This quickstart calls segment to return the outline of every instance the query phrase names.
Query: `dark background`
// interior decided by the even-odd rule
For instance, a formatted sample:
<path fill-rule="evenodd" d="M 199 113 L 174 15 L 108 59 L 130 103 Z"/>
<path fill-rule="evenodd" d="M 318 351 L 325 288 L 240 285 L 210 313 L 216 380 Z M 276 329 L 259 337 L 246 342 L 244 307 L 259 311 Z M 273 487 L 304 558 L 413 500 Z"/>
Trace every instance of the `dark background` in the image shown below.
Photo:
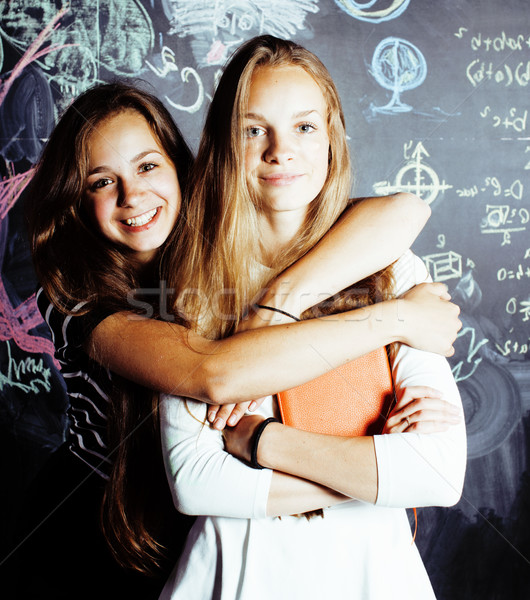
<path fill-rule="evenodd" d="M 419 509 L 418 544 L 440 600 L 530 597 L 530 547 L 528 449 L 530 394 L 530 117 L 530 3 L 524 0 L 371 0 L 295 0 L 198 2 L 194 0 L 72 0 L 62 13 L 60 0 L 6 1 L 0 6 L 0 268 L 0 464 L 1 556 L 9 555 L 12 526 L 25 488 L 64 437 L 67 405 L 62 381 L 50 355 L 52 347 L 34 304 L 35 281 L 22 219 L 23 190 L 42 147 L 58 115 L 75 96 L 94 83 L 122 77 L 148 81 L 166 104 L 194 149 L 218 72 L 233 47 L 261 32 L 294 39 L 318 54 L 336 80 L 343 100 L 356 176 L 355 195 L 385 194 L 401 189 L 415 192 L 430 203 L 433 214 L 414 249 L 425 260 L 434 279 L 445 281 L 462 309 L 463 326 L 451 364 L 463 398 L 468 430 L 468 469 L 462 501 L 453 509 Z"/>

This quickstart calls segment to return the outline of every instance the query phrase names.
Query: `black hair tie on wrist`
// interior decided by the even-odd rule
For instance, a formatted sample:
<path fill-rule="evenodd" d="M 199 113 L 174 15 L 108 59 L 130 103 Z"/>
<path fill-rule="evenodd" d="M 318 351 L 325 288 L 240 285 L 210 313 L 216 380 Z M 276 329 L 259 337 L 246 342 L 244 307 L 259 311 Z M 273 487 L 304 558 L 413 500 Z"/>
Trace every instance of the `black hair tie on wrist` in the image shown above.
<path fill-rule="evenodd" d="M 260 465 L 257 459 L 257 455 L 259 442 L 265 428 L 272 422 L 279 422 L 277 418 L 271 417 L 261 422 L 255 431 L 252 443 L 250 464 L 253 468 L 258 469 L 263 469 L 264 467 Z"/>
<path fill-rule="evenodd" d="M 293 315 L 283 310 L 277 308 L 264 305 L 257 304 L 256 306 L 263 309 L 279 313 L 284 315 L 294 320 L 295 321 L 300 321 L 300 319 Z"/>

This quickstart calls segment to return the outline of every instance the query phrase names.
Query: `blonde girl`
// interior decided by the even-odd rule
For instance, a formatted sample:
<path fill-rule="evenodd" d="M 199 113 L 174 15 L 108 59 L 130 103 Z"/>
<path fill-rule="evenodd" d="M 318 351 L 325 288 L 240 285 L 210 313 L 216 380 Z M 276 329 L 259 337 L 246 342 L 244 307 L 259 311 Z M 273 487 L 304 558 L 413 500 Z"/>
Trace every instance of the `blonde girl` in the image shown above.
<path fill-rule="evenodd" d="M 168 479 L 177 509 L 198 516 L 181 557 L 160 597 L 189 599 L 348 598 L 377 599 L 435 597 L 410 532 L 404 507 L 455 504 L 461 492 L 465 465 L 465 436 L 459 395 L 447 363 L 442 357 L 400 345 L 396 348 L 392 366 L 400 398 L 383 435 L 347 439 L 309 434 L 272 422 L 262 431 L 259 445 L 254 437 L 264 418 L 277 416 L 276 404 L 270 397 L 253 417 L 245 417 L 233 432 L 226 431 L 227 448 L 218 432 L 205 425 L 206 411 L 202 405 L 174 397 L 163 397 L 160 410 L 162 443 Z M 219 338 L 236 330 L 250 304 L 268 280 L 314 247 L 348 205 L 349 173 L 344 122 L 337 91 L 323 64 L 312 54 L 294 43 L 263 35 L 245 44 L 228 64 L 212 103 L 196 163 L 201 180 L 193 179 L 195 189 L 181 243 L 190 250 L 191 262 L 179 266 L 171 285 L 177 289 L 176 307 L 199 332 Z M 318 321 L 331 329 L 339 322 L 344 336 L 355 335 L 357 343 L 371 350 L 367 334 L 409 321 L 411 314 L 396 311 L 402 301 L 393 299 L 426 277 L 425 267 L 409 252 L 392 267 L 339 294 L 324 306 L 317 306 Z M 316 349 L 311 343 L 305 352 L 332 366 L 340 363 L 332 347 Z M 354 327 L 341 311 L 367 303 Z M 266 470 L 249 467 L 253 445 Z M 288 515 L 323 510 L 323 518 L 306 519 Z M 260 300 L 256 317 L 269 309 Z M 436 326 L 434 322 L 426 326 L 427 336 Z M 363 261 L 364 253 L 349 259 Z M 215 299 L 204 307 L 204 298 Z"/>

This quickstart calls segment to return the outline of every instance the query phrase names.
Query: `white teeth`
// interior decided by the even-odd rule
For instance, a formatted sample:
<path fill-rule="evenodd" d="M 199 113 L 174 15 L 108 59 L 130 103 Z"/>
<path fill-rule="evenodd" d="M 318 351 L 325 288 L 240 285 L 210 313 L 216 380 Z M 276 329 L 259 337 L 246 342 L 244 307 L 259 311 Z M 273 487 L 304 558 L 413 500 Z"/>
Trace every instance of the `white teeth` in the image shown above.
<path fill-rule="evenodd" d="M 156 208 L 139 216 L 125 220 L 125 223 L 130 226 L 139 227 L 144 225 L 153 219 L 159 209 Z"/>

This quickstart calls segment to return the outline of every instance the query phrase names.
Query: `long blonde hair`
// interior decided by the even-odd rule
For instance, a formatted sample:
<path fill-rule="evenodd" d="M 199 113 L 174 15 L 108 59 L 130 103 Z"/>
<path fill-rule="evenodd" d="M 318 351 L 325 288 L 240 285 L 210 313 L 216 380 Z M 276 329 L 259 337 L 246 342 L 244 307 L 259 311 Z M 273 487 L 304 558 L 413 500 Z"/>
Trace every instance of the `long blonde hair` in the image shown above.
<path fill-rule="evenodd" d="M 170 288 L 175 290 L 173 311 L 188 320 L 189 325 L 205 336 L 218 339 L 232 334 L 251 303 L 270 280 L 309 251 L 329 230 L 348 205 L 352 179 L 343 112 L 338 92 L 328 70 L 314 54 L 295 43 L 268 36 L 260 36 L 249 41 L 236 52 L 223 73 L 209 110 L 190 184 L 190 196 L 182 236 L 170 243 L 162 265 Z M 289 248 L 279 255 L 269 272 L 258 268 L 261 252 L 258 219 L 259 203 L 252 196 L 247 184 L 244 165 L 244 129 L 241 120 L 246 111 L 252 77 L 257 68 L 295 66 L 305 70 L 319 86 L 326 100 L 328 136 L 330 141 L 327 179 L 318 196 L 312 201 L 300 232 Z M 392 268 L 387 268 L 344 290 L 335 296 L 304 313 L 303 318 L 340 312 L 387 299 L 392 285 Z M 308 518 L 323 514 L 320 509 L 303 514 Z"/>
<path fill-rule="evenodd" d="M 189 189 L 191 194 L 182 236 L 171 243 L 164 261 L 168 287 L 176 290 L 173 309 L 187 318 L 191 326 L 210 338 L 224 337 L 233 333 L 251 301 L 269 280 L 305 254 L 323 237 L 347 206 L 352 180 L 342 107 L 336 87 L 327 69 L 313 53 L 293 42 L 260 35 L 241 46 L 226 66 L 209 109 Z M 330 142 L 328 176 L 321 192 L 311 204 L 304 224 L 296 240 L 276 261 L 266 276 L 257 268 L 261 255 L 258 221 L 258 208 L 247 186 L 244 165 L 244 129 L 241 122 L 248 100 L 252 76 L 256 68 L 265 67 L 298 66 L 305 70 L 320 87 L 327 103 L 327 123 Z"/>

